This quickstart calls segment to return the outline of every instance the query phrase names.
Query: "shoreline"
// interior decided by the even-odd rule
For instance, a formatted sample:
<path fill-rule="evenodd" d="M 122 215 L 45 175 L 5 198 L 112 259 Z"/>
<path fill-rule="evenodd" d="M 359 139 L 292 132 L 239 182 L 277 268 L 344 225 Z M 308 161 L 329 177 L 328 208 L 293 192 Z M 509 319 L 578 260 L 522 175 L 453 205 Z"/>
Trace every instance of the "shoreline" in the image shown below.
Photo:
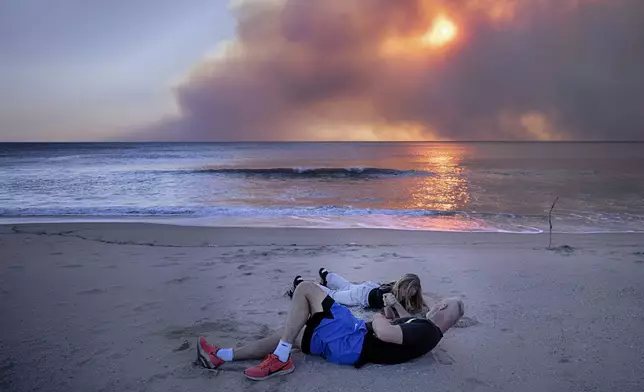
<path fill-rule="evenodd" d="M 15 232 L 19 234 L 52 235 L 74 237 L 74 232 L 88 232 L 84 240 L 109 242 L 137 245 L 137 241 L 129 241 L 124 239 L 129 231 L 148 231 L 149 235 L 158 235 L 157 246 L 195 247 L 220 246 L 241 246 L 306 245 L 329 244 L 337 245 L 359 245 L 363 244 L 382 245 L 429 245 L 428 240 L 446 245 L 462 241 L 462 237 L 469 240 L 476 239 L 475 244 L 481 245 L 488 241 L 493 244 L 514 243 L 534 243 L 537 248 L 546 250 L 550 235 L 546 232 L 534 233 L 467 231 L 413 230 L 393 228 L 287 227 L 209 226 L 182 224 L 174 222 L 132 221 L 70 221 L 7 223 L 0 220 L 0 235 Z M 552 247 L 574 244 L 589 244 L 604 238 L 619 242 L 644 241 L 644 232 L 561 233 L 552 231 Z M 264 242 L 250 242 L 241 240 L 237 243 L 230 243 L 232 238 L 241 237 L 236 233 L 244 233 L 244 237 L 251 237 L 262 238 Z M 184 237 L 169 239 L 168 235 L 183 231 L 192 239 L 187 242 Z M 543 248 L 538 248 L 538 244 L 545 244 Z"/>
<path fill-rule="evenodd" d="M 309 220 L 300 225 L 292 224 L 301 220 L 297 217 L 289 217 L 280 220 L 272 218 L 264 219 L 252 218 L 214 219 L 210 217 L 116 217 L 94 216 L 81 217 L 53 216 L 23 217 L 10 217 L 0 216 L 0 226 L 25 225 L 111 224 L 138 224 L 161 225 L 180 227 L 207 228 L 216 228 L 220 229 L 233 228 L 264 229 L 262 230 L 277 229 L 330 230 L 379 230 L 409 232 L 477 234 L 549 235 L 548 230 L 532 227 L 528 230 L 483 229 L 475 230 L 442 228 L 438 227 L 405 227 L 371 226 L 358 224 L 350 225 L 351 221 L 344 222 L 340 221 L 336 224 L 319 222 L 315 226 L 314 221 Z M 551 235 L 603 235 L 626 234 L 644 234 L 644 231 L 631 230 L 597 231 L 557 231 L 555 226 Z"/>
<path fill-rule="evenodd" d="M 553 249 L 547 249 L 548 234 L 467 233 L 358 229 L 234 228 L 195 227 L 138 223 L 61 223 L 0 225 L 0 379 L 2 391 L 98 391 L 255 390 L 301 391 L 304 384 L 308 390 L 386 390 L 427 391 L 427 381 L 437 390 L 492 391 L 542 390 L 547 391 L 640 390 L 644 380 L 640 370 L 644 348 L 644 234 L 553 234 Z M 388 281 L 406 272 L 419 274 L 427 298 L 461 297 L 465 303 L 464 325 L 450 330 L 432 353 L 406 364 L 391 366 L 368 365 L 359 370 L 330 364 L 321 359 L 294 352 L 295 372 L 259 383 L 244 379 L 242 370 L 258 361 L 227 364 L 214 373 L 194 366 L 196 338 L 201 334 L 220 346 L 233 347 L 240 341 L 262 337 L 281 328 L 291 302 L 283 295 L 297 273 L 314 280 L 321 265 L 352 280 Z M 371 312 L 352 308 L 358 317 L 371 318 Z"/>

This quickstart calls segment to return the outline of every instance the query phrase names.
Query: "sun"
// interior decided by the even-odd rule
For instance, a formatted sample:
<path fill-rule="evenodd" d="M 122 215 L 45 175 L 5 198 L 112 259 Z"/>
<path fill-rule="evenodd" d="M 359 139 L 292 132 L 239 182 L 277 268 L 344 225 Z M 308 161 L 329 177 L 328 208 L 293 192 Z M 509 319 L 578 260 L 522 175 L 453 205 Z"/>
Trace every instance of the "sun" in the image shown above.
<path fill-rule="evenodd" d="M 430 26 L 424 33 L 407 36 L 394 35 L 384 40 L 381 45 L 380 52 L 384 57 L 395 56 L 409 56 L 422 55 L 430 51 L 441 51 L 447 46 L 451 44 L 458 38 L 459 32 L 459 27 L 446 13 L 442 12 L 431 18 Z"/>
<path fill-rule="evenodd" d="M 435 47 L 441 47 L 453 41 L 458 36 L 458 28 L 456 24 L 444 14 L 440 14 L 434 18 L 432 25 L 427 32 L 423 35 L 422 40 L 424 45 Z"/>

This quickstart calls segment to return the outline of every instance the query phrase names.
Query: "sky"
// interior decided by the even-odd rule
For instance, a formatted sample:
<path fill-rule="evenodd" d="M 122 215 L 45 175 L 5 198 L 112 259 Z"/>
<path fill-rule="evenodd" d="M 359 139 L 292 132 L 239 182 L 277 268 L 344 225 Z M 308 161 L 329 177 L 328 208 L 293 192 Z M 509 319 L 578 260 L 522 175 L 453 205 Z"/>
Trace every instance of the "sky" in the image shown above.
<path fill-rule="evenodd" d="M 136 128 L 177 112 L 172 86 L 183 79 L 193 65 L 215 50 L 220 43 L 234 35 L 234 20 L 225 1 L 204 0 L 1 0 L 0 5 L 0 141 L 40 141 L 102 140 L 125 137 Z"/>
<path fill-rule="evenodd" d="M 183 141 L 416 140 L 644 140 L 644 0 L 236 0 L 230 3 L 223 0 L 5 0 L 0 3 L 0 141 L 64 141 L 143 140 Z"/>

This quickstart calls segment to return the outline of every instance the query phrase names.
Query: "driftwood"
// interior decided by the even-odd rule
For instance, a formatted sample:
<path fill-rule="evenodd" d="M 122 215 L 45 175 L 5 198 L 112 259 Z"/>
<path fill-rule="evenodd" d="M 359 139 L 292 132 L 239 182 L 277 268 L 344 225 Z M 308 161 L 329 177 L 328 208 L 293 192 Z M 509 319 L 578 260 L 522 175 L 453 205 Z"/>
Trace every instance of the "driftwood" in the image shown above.
<path fill-rule="evenodd" d="M 549 214 L 549 244 L 548 249 L 552 249 L 552 231 L 553 227 L 552 220 L 552 213 L 555 207 L 557 200 L 558 202 L 559 197 L 557 197 L 554 201 L 550 209 Z"/>

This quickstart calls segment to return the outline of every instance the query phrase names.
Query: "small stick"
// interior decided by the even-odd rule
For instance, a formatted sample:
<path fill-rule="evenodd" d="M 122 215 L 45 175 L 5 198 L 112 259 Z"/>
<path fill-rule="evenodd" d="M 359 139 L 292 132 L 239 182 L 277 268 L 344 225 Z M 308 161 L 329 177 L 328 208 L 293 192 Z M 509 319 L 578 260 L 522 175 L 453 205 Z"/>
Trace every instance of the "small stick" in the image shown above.
<path fill-rule="evenodd" d="M 551 244 L 552 246 L 552 231 L 553 227 L 552 222 L 552 212 L 555 207 L 556 202 L 558 201 L 559 197 L 556 197 L 550 209 L 549 214 L 549 228 L 550 226 L 549 235 L 549 244 L 548 249 L 552 249 Z"/>

